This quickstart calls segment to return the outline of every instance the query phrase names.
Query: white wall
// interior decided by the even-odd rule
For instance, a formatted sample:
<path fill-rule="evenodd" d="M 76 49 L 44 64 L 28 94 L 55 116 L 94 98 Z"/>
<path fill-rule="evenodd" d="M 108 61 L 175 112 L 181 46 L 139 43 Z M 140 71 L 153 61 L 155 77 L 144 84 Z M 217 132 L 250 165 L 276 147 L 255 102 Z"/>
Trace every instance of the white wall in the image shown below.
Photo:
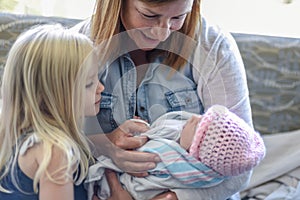
<path fill-rule="evenodd" d="M 15 13 L 19 13 L 38 14 L 46 16 L 55 16 L 66 17 L 71 18 L 84 19 L 90 16 L 91 16 L 92 12 L 93 12 L 94 6 L 96 0 L 19 0 L 19 3 L 17 7 Z"/>
<path fill-rule="evenodd" d="M 233 32 L 244 32 L 262 34 L 295 37 L 300 37 L 300 0 L 294 0 L 289 4 L 285 4 L 283 0 L 203 0 L 202 12 L 212 21 Z"/>
<path fill-rule="evenodd" d="M 288 0 L 202 0 L 202 12 L 211 21 L 217 24 L 232 32 L 243 32 L 261 34 L 294 37 L 300 37 L 300 0 L 292 0 L 292 3 L 288 4 L 283 3 Z M 89 17 L 93 12 L 95 0 L 19 0 L 18 12 L 40 14 L 48 16 L 57 16 L 82 19 Z"/>

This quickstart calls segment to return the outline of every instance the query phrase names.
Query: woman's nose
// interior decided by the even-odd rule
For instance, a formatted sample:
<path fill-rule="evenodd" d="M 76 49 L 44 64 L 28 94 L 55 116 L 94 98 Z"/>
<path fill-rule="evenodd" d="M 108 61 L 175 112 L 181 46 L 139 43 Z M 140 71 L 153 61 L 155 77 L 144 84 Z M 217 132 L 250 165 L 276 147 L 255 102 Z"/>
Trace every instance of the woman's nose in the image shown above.
<path fill-rule="evenodd" d="M 158 26 L 152 27 L 152 33 L 156 38 L 157 40 L 161 41 L 165 41 L 169 36 L 171 32 L 170 27 L 171 29 L 171 25 L 170 22 L 165 22 L 163 23 L 162 23 Z"/>

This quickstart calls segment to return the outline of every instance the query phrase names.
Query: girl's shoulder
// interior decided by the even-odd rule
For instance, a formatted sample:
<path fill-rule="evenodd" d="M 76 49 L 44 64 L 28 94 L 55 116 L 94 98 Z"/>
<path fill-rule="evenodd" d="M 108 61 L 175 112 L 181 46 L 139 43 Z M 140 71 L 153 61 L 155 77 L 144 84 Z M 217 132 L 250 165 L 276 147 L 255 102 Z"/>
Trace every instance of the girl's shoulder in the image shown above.
<path fill-rule="evenodd" d="M 40 139 L 35 133 L 32 133 L 24 139 L 22 143 L 19 151 L 18 162 L 20 169 L 28 176 L 33 179 L 37 171 L 47 158 L 48 157 L 49 161 L 48 163 L 47 170 L 52 170 L 54 171 L 62 166 L 66 165 L 67 161 L 66 160 L 65 152 L 60 148 L 56 145 L 47 144 Z"/>
<path fill-rule="evenodd" d="M 21 142 L 21 145 L 19 151 L 18 159 L 18 163 L 20 168 L 26 175 L 32 179 L 33 179 L 38 168 L 38 162 L 39 158 L 43 155 L 43 150 L 40 139 L 39 139 L 35 133 L 30 133 L 32 134 L 26 134 L 26 135 Z"/>

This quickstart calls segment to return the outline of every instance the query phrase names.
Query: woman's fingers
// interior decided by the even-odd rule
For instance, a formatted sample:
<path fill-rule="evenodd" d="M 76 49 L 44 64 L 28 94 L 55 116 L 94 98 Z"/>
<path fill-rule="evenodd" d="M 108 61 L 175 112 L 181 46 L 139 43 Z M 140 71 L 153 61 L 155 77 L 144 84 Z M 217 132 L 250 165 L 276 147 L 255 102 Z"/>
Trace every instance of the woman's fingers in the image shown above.
<path fill-rule="evenodd" d="M 132 176 L 138 177 L 142 178 L 140 177 L 145 177 L 149 175 L 149 173 L 147 172 L 133 173 L 135 172 L 128 172 L 128 174 Z"/>
<path fill-rule="evenodd" d="M 140 119 L 131 119 L 126 121 L 121 125 L 119 127 L 121 130 L 127 133 L 142 133 L 147 131 L 148 129 L 149 131 L 149 124 L 147 122 Z"/>
<path fill-rule="evenodd" d="M 114 132 L 107 134 L 106 135 L 112 143 L 113 143 L 118 147 L 122 149 L 128 149 L 130 150 L 138 148 L 145 144 L 148 140 L 149 139 L 145 136 L 137 136 L 133 137 L 133 135 L 125 133 L 121 131 L 114 131 Z"/>
<path fill-rule="evenodd" d="M 106 135 L 112 143 L 116 145 L 119 148 L 115 148 L 110 154 L 112 159 L 117 166 L 121 169 L 126 172 L 133 173 L 138 173 L 137 176 L 145 176 L 148 170 L 153 169 L 156 165 L 156 163 L 161 161 L 158 155 L 152 153 L 140 152 L 134 150 L 138 148 L 145 144 L 149 139 L 145 136 L 133 136 L 134 132 L 143 132 L 147 131 L 150 127 L 147 127 L 146 123 L 140 122 L 141 121 L 136 119 L 134 120 L 128 120 L 125 122 L 118 128 L 111 133 L 107 134 Z"/>
<path fill-rule="evenodd" d="M 112 132 L 106 135 L 110 140 L 112 142 L 117 146 L 123 149 L 136 149 L 136 148 L 140 147 L 147 142 L 148 138 L 145 136 L 134 136 L 139 134 L 148 130 L 149 128 L 143 123 L 127 120 L 126 122 L 122 124 L 122 125 Z"/>
<path fill-rule="evenodd" d="M 120 149 L 119 148 L 118 152 L 115 152 L 113 159 L 113 160 L 118 167 L 127 172 L 134 173 L 144 173 L 151 169 L 153 169 L 156 165 L 156 163 L 161 161 L 159 156 L 155 154 L 143 152 L 133 151 L 128 151 Z"/>
<path fill-rule="evenodd" d="M 120 138 L 118 139 L 120 140 L 116 141 L 116 145 L 121 148 L 124 149 L 135 149 L 140 147 L 145 144 L 148 140 L 149 139 L 145 136 L 137 136 L 135 137 L 126 137 Z"/>

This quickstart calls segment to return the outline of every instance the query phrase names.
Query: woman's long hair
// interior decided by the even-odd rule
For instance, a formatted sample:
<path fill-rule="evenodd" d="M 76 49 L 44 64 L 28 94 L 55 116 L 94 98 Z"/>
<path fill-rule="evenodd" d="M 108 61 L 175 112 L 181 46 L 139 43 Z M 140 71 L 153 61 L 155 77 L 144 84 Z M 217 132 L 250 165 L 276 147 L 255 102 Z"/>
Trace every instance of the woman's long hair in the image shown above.
<path fill-rule="evenodd" d="M 189 43 L 191 39 L 198 43 L 199 39 L 199 33 L 201 26 L 200 8 L 201 4 L 201 0 L 194 0 L 193 2 L 192 11 L 187 15 L 183 27 L 178 31 L 188 37 L 184 40 L 182 40 L 182 36 L 178 36 L 178 34 L 171 34 L 169 38 L 164 42 L 168 47 L 164 46 L 163 49 L 168 49 L 181 48 L 175 51 L 179 53 L 167 52 L 167 57 L 164 63 L 165 64 L 174 68 L 175 69 L 179 69 L 185 65 L 186 61 L 183 57 L 188 58 L 190 57 L 190 53 L 194 51 L 189 47 Z M 121 23 L 120 16 L 121 10 L 125 0 L 98 0 L 95 9 L 95 13 L 92 18 L 91 35 L 92 40 L 98 45 L 106 42 L 121 31 Z M 162 4 L 166 4 L 171 2 L 175 0 L 139 0 L 153 6 L 158 6 Z M 107 53 L 114 53 L 116 47 L 112 46 L 115 49 Z M 155 56 L 158 53 L 154 51 L 152 52 Z M 180 41 L 178 41 L 178 37 L 180 37 Z M 107 50 L 112 48 L 106 48 Z"/>

